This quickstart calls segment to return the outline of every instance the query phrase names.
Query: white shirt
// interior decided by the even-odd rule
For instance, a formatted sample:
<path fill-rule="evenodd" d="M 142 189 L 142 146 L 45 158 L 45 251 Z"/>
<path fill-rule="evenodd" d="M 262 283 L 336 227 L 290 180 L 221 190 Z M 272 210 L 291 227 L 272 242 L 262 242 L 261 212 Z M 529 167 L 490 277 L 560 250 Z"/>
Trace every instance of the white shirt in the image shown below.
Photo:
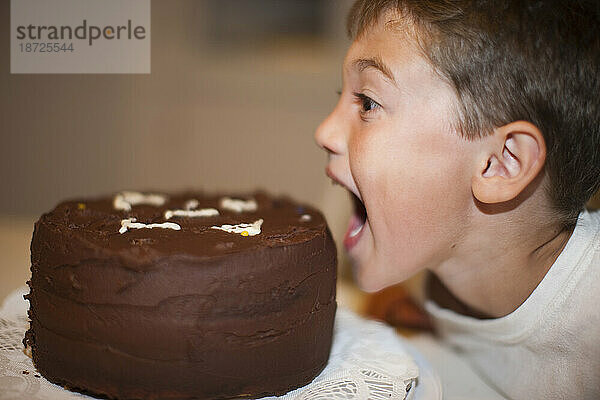
<path fill-rule="evenodd" d="M 585 211 L 580 214 L 575 228 L 567 244 L 544 278 L 522 305 L 508 315 L 497 319 L 481 320 L 461 315 L 449 310 L 441 308 L 431 300 L 426 302 L 425 307 L 432 317 L 443 340 L 455 348 L 480 374 L 484 379 L 506 397 L 513 399 L 600 399 L 600 211 Z"/>

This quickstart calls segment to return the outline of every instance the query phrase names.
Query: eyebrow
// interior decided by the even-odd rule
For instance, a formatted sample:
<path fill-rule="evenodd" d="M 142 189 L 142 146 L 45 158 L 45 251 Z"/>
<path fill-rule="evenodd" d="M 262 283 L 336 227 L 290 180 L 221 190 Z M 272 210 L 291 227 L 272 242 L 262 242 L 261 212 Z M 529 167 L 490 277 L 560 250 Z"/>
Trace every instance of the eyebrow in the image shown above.
<path fill-rule="evenodd" d="M 396 86 L 396 81 L 390 69 L 386 65 L 379 57 L 375 56 L 375 57 L 363 59 L 357 59 L 351 64 L 361 72 L 367 68 L 372 67 L 378 70 L 386 77 Z"/>

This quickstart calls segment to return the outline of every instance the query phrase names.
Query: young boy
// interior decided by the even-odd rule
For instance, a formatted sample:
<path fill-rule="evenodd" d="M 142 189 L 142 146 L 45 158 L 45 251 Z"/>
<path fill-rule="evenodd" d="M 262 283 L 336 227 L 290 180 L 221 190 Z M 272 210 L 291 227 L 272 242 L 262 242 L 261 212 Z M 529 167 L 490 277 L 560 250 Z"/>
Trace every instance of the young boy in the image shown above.
<path fill-rule="evenodd" d="M 598 7 L 594 1 L 358 0 L 349 16 L 349 33 L 354 40 L 343 63 L 343 89 L 337 106 L 316 131 L 316 142 L 330 154 L 326 174 L 351 192 L 357 207 L 343 242 L 355 265 L 355 279 L 364 290 L 373 291 L 401 281 L 424 269 L 432 272 L 427 307 L 442 338 L 458 349 L 495 388 L 510 399 L 600 399 L 600 213 L 585 210 L 585 204 L 600 186 L 600 23 Z"/>

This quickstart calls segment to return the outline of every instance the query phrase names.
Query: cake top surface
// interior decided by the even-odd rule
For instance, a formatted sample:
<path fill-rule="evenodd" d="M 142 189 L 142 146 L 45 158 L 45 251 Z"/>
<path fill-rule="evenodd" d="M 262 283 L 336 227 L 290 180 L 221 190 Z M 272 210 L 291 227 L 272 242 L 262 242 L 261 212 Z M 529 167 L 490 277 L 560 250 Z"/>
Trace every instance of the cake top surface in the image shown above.
<path fill-rule="evenodd" d="M 202 192 L 186 192 L 170 194 L 157 192 L 140 192 L 124 191 L 109 197 L 90 199 L 75 199 L 60 203 L 49 213 L 43 215 L 38 223 L 42 223 L 52 230 L 58 231 L 66 238 L 81 241 L 91 250 L 100 249 L 136 258 L 141 262 L 158 257 L 176 255 L 203 257 L 212 257 L 266 247 L 286 246 L 305 242 L 323 234 L 327 229 L 326 221 L 319 211 L 307 205 L 299 204 L 284 196 L 274 197 L 262 191 L 232 195 L 213 194 Z"/>

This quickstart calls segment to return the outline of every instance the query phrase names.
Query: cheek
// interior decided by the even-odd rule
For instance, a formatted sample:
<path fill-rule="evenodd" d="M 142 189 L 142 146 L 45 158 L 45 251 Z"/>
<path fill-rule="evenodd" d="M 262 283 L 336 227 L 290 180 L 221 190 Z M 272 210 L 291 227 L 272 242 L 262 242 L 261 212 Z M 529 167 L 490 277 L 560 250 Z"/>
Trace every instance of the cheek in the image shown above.
<path fill-rule="evenodd" d="M 384 125 L 378 124 L 371 128 L 364 128 L 352 135 L 348 143 L 349 164 L 354 179 L 363 197 L 367 199 L 374 196 L 376 190 L 383 177 L 382 173 L 395 161 L 387 154 L 391 139 L 389 134 L 390 130 Z"/>
<path fill-rule="evenodd" d="M 395 265 L 397 270 L 391 272 L 398 275 L 398 279 L 406 278 L 405 274 L 411 274 L 425 267 L 429 267 L 440 259 L 460 233 L 461 219 L 466 216 L 470 195 L 470 180 L 465 173 L 466 164 L 459 156 L 462 152 L 459 139 L 436 140 L 423 134 L 413 136 L 413 140 L 390 141 L 381 146 L 377 154 L 372 153 L 363 161 L 376 166 L 363 175 L 368 179 L 370 202 L 369 216 L 379 265 Z"/>

